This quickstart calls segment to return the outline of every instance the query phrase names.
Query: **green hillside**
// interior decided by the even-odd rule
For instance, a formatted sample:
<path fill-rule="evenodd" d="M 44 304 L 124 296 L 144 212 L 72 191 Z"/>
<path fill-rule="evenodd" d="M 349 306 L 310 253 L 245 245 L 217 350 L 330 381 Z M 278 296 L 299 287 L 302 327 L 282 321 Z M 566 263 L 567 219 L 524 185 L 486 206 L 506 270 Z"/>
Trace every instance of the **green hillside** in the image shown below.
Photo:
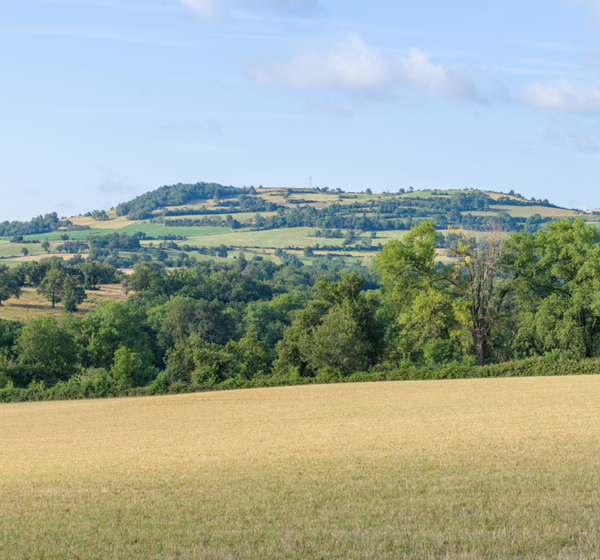
<path fill-rule="evenodd" d="M 491 229 L 500 229 L 507 232 L 523 229 L 534 231 L 554 219 L 582 216 L 586 221 L 596 222 L 597 216 L 555 206 L 544 200 L 527 200 L 512 191 L 508 194 L 471 190 L 434 190 L 372 194 L 369 189 L 360 193 L 347 193 L 323 189 L 237 188 L 214 184 L 198 184 L 165 186 L 123 203 L 109 212 L 100 211 L 61 220 L 53 213 L 27 223 L 7 222 L 0 224 L 0 259 L 11 267 L 20 262 L 58 255 L 70 260 L 77 252 L 86 257 L 95 238 L 113 234 L 138 236 L 140 246 L 133 251 L 125 251 L 119 247 L 93 253 L 94 259 L 107 260 L 118 267 L 129 267 L 142 260 L 161 260 L 168 266 L 179 266 L 188 259 L 232 258 L 242 251 L 254 253 L 261 258 L 312 264 L 320 258 L 343 258 L 348 262 L 365 262 L 390 239 L 402 237 L 412 226 L 423 220 L 430 220 L 442 234 L 452 233 L 451 229 L 461 228 L 473 236 L 480 236 Z M 445 251 L 440 248 L 439 257 L 444 261 Z"/>

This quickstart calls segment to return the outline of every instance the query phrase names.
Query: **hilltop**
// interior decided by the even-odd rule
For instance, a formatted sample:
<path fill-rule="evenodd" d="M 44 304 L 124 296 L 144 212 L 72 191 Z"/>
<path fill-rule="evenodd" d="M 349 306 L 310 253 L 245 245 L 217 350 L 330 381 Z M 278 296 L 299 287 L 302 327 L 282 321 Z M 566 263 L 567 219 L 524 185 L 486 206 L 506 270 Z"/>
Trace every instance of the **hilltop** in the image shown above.
<path fill-rule="evenodd" d="M 431 220 L 442 234 L 453 234 L 449 228 L 461 227 L 475 237 L 492 228 L 514 231 L 524 228 L 532 232 L 553 219 L 581 216 L 590 223 L 598 222 L 598 212 L 586 213 L 559 207 L 541 199 L 528 200 L 513 191 L 507 193 L 473 190 L 432 190 L 373 193 L 368 189 L 359 193 L 347 193 L 340 190 L 246 187 L 238 188 L 212 183 L 181 184 L 164 186 L 122 203 L 109 211 L 97 211 L 60 220 L 55 213 L 37 217 L 28 222 L 0 222 L 0 259 L 10 265 L 51 256 L 83 258 L 90 256 L 126 268 L 149 258 L 162 261 L 168 266 L 180 266 L 188 260 L 224 259 L 238 256 L 240 251 L 254 253 L 256 257 L 283 262 L 315 264 L 321 259 L 341 259 L 358 264 L 368 259 L 390 239 L 399 238 L 420 220 Z M 444 251 L 439 250 L 439 259 L 447 258 Z"/>

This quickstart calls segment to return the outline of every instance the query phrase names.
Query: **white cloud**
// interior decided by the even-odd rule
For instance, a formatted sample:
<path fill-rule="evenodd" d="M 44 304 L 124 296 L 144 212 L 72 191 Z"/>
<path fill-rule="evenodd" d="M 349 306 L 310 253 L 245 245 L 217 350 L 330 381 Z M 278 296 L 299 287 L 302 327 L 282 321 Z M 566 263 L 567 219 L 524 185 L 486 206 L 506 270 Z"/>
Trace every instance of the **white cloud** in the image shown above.
<path fill-rule="evenodd" d="M 238 0 L 238 4 L 248 9 L 259 10 L 266 10 L 284 12 L 300 12 L 319 11 L 321 8 L 320 3 L 316 0 Z"/>
<path fill-rule="evenodd" d="M 219 19 L 225 17 L 228 13 L 224 0 L 179 0 L 186 7 L 202 18 L 209 19 Z"/>
<path fill-rule="evenodd" d="M 179 0 L 183 6 L 189 9 L 201 18 L 214 20 L 228 17 L 233 9 L 240 9 L 248 12 L 261 13 L 297 14 L 301 13 L 316 12 L 321 11 L 321 6 L 318 0 Z"/>
<path fill-rule="evenodd" d="M 308 90 L 318 89 L 333 90 L 344 93 L 368 95 L 397 95 L 404 89 L 437 96 L 485 101 L 502 96 L 497 92 L 480 91 L 478 80 L 472 79 L 454 69 L 432 63 L 426 53 L 416 48 L 411 48 L 406 55 L 392 55 L 369 45 L 356 33 L 325 51 L 316 50 L 287 59 L 274 59 L 258 64 L 247 65 L 248 74 L 257 84 Z M 488 87 L 486 75 L 481 81 L 485 91 Z"/>
<path fill-rule="evenodd" d="M 418 49 L 412 47 L 407 56 L 397 58 L 397 64 L 398 76 L 402 82 L 415 90 L 436 95 L 454 97 L 479 97 L 474 85 L 454 71 L 431 63 L 427 55 Z"/>
<path fill-rule="evenodd" d="M 522 102 L 533 108 L 549 111 L 559 112 L 591 114 L 600 112 L 600 85 L 582 85 L 563 80 L 551 83 L 543 83 L 537 82 L 525 85 L 522 89 L 519 96 Z"/>

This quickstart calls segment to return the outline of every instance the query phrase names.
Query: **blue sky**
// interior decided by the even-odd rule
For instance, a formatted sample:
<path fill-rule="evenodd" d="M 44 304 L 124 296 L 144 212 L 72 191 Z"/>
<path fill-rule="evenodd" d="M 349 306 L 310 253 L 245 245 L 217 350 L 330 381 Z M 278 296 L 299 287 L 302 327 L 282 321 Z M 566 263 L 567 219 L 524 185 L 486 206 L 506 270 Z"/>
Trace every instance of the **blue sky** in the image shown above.
<path fill-rule="evenodd" d="M 597 185 L 600 148 L 600 0 L 406 1 L 302 0 L 21 0 L 0 6 L 0 102 L 2 121 L 0 140 L 0 219 L 24 219 L 53 210 L 63 217 L 110 206 L 168 183 L 210 181 L 233 185 L 300 186 L 325 186 L 352 191 L 392 191 L 402 188 L 475 188 L 517 192 L 568 206 L 600 207 L 600 190 Z"/>

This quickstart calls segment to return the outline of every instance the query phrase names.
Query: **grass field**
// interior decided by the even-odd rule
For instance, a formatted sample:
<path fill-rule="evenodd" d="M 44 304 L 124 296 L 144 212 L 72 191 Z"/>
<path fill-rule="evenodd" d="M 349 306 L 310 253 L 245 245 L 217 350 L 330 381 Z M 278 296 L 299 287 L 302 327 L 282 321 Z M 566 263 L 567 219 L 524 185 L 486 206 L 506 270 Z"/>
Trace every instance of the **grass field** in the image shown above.
<path fill-rule="evenodd" d="M 7 241 L 2 240 L 0 243 L 0 257 L 8 258 L 15 257 L 21 257 L 22 255 L 21 248 L 26 247 L 29 254 L 34 255 L 40 255 L 44 252 L 40 244 L 14 244 Z"/>
<path fill-rule="evenodd" d="M 57 303 L 53 310 L 50 302 L 38 294 L 35 288 L 26 287 L 22 289 L 21 295 L 19 299 L 13 298 L 3 302 L 0 308 L 0 319 L 25 321 L 40 316 L 52 316 L 57 317 L 63 314 L 63 307 L 61 303 Z M 120 285 L 100 285 L 98 290 L 86 290 L 87 298 L 83 303 L 78 306 L 78 312 L 75 314 L 81 316 L 97 308 L 99 303 L 107 301 L 123 301 L 127 298 Z"/>
<path fill-rule="evenodd" d="M 600 549 L 600 376 L 331 385 L 252 390 L 147 398 L 1 405 L 0 410 L 0 557 L 15 559 L 128 559 L 132 558 L 275 559 L 524 558 L 598 558 Z"/>
<path fill-rule="evenodd" d="M 53 241 L 59 244 L 65 243 L 61 238 L 62 235 L 67 234 L 69 239 L 84 240 L 91 235 L 105 235 L 106 233 L 110 233 L 96 226 L 100 224 L 105 223 L 111 223 L 109 222 L 99 222 L 94 224 L 94 228 L 89 230 L 75 231 L 62 231 L 23 236 L 27 240 L 38 240 L 43 241 L 47 239 L 52 242 Z"/>
<path fill-rule="evenodd" d="M 266 247 L 284 248 L 288 246 L 296 246 L 301 247 L 308 246 L 312 246 L 318 243 L 321 245 L 342 245 L 343 239 L 332 239 L 309 237 L 309 234 L 313 234 L 318 228 L 309 228 L 300 227 L 296 228 L 288 228 L 273 230 L 258 231 L 238 230 L 225 233 L 206 236 L 188 236 L 189 243 L 207 246 L 216 246 L 222 244 L 229 246 Z"/>
<path fill-rule="evenodd" d="M 238 213 L 229 213 L 233 218 L 241 222 L 247 220 L 253 220 L 256 215 L 258 214 L 264 218 L 267 218 L 278 214 L 275 212 L 242 212 Z M 169 221 L 181 219 L 190 219 L 195 220 L 200 219 L 207 216 L 213 219 L 219 218 L 225 219 L 228 214 L 218 215 L 206 215 L 206 216 L 190 214 L 191 215 L 186 215 L 165 217 L 165 220 Z"/>
<path fill-rule="evenodd" d="M 162 224 L 142 223 L 137 223 L 115 230 L 120 234 L 126 233 L 130 235 L 137 232 L 141 232 L 153 237 L 157 237 L 163 235 L 181 235 L 185 236 L 200 235 L 215 233 L 230 232 L 231 228 L 209 227 L 168 227 Z M 201 216 L 196 218 L 203 218 Z"/>
<path fill-rule="evenodd" d="M 493 216 L 500 212 L 504 212 L 509 214 L 514 217 L 521 217 L 526 218 L 535 214 L 539 214 L 543 219 L 548 217 L 564 219 L 567 218 L 574 218 L 582 213 L 573 210 L 533 205 L 524 206 L 502 205 L 490 206 L 490 212 L 480 212 L 476 211 L 468 212 L 462 212 L 462 214 L 466 214 L 470 213 L 475 216 Z M 583 219 L 588 219 L 590 216 L 583 215 Z"/>

